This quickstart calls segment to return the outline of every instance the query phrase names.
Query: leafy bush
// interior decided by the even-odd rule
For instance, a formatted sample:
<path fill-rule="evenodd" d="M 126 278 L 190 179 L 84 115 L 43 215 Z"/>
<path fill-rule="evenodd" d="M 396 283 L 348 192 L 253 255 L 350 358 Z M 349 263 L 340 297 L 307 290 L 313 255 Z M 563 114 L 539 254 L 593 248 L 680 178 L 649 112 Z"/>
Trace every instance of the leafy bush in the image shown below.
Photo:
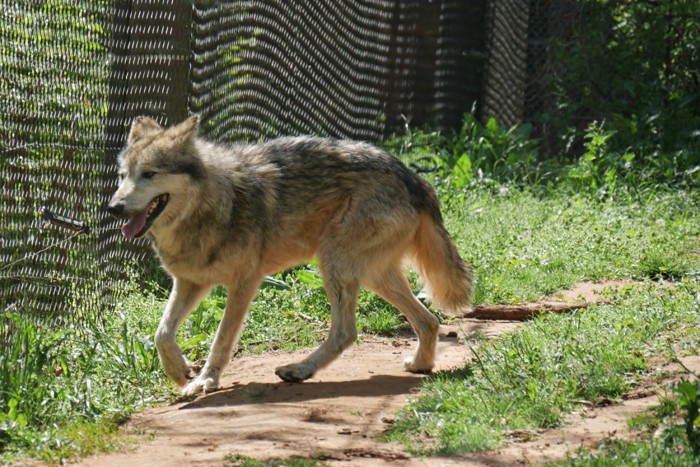
<path fill-rule="evenodd" d="M 435 161 L 441 178 L 450 178 L 454 188 L 461 189 L 468 185 L 474 178 L 488 176 L 498 180 L 511 181 L 526 183 L 532 182 L 533 171 L 537 166 L 537 141 L 530 138 L 531 127 L 527 124 L 508 128 L 499 125 L 495 118 L 490 117 L 484 125 L 478 122 L 472 113 L 464 114 L 464 121 L 460 130 L 449 138 L 439 152 Z"/>
<path fill-rule="evenodd" d="M 561 167 L 558 183 L 559 188 L 576 193 L 592 194 L 602 198 L 629 195 L 639 200 L 667 189 L 687 188 L 700 185 L 700 165 L 687 170 L 682 170 L 673 157 L 657 155 L 656 159 L 645 158 L 630 150 L 618 151 L 611 145 L 616 132 L 608 129 L 605 122 L 592 122 L 585 131 L 583 153 L 575 163 Z"/>
<path fill-rule="evenodd" d="M 678 162 L 678 153 L 668 154 L 654 153 L 654 157 L 647 157 L 643 151 L 618 150 L 613 142 L 617 133 L 605 122 L 592 121 L 584 131 L 582 151 L 573 163 L 561 158 L 541 160 L 538 141 L 530 137 L 531 125 L 523 125 L 506 128 L 491 117 L 484 126 L 471 114 L 466 114 L 460 131 L 444 134 L 435 131 L 407 128 L 404 136 L 391 138 L 384 142 L 384 147 L 419 172 L 430 174 L 449 209 L 454 202 L 463 203 L 465 190 L 478 186 L 491 188 L 493 194 L 507 194 L 509 186 L 522 187 L 544 194 L 556 191 L 579 195 L 583 194 L 606 199 L 622 197 L 643 201 L 663 191 L 681 189 L 692 189 L 700 186 L 700 160 Z"/>
<path fill-rule="evenodd" d="M 656 167 L 660 170 L 683 171 L 691 169 L 698 164 L 697 154 L 700 150 L 700 81 L 696 64 L 700 61 L 700 29 L 698 19 L 700 0 L 655 1 L 651 0 L 636 1 L 578 0 L 577 5 L 577 18 L 572 29 L 565 32 L 565 38 L 555 45 L 553 84 L 556 112 L 542 117 L 557 126 L 564 141 L 563 149 L 572 157 L 578 156 L 580 146 L 576 143 L 594 121 L 604 121 L 612 136 L 608 144 L 614 152 L 634 154 L 637 162 Z"/>
<path fill-rule="evenodd" d="M 501 125 L 492 116 L 483 126 L 472 113 L 466 113 L 460 130 L 449 134 L 406 127 L 406 134 L 400 137 L 396 136 L 383 142 L 384 147 L 419 172 L 433 173 L 440 182 L 449 184 L 450 188 L 458 191 L 475 184 L 494 180 L 524 184 L 536 182 L 538 174 L 538 142 L 530 137 L 531 127 L 527 125 L 515 126 L 508 128 Z"/>

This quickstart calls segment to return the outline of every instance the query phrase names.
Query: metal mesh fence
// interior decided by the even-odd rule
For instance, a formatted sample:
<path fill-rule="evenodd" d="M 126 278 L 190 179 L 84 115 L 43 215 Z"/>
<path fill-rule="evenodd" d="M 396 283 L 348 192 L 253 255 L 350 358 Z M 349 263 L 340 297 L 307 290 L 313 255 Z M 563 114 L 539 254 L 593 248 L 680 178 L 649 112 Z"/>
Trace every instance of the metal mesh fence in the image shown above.
<path fill-rule="evenodd" d="M 480 86 L 471 70 L 484 56 L 472 52 L 482 44 L 472 44 L 461 23 L 470 8 L 460 1 L 407 1 L 379 0 L 354 1 L 314 0 L 294 2 L 269 1 L 242 1 L 223 4 L 215 2 L 195 2 L 192 20 L 193 29 L 190 109 L 202 115 L 205 133 L 216 139 L 254 139 L 281 134 L 309 133 L 374 140 L 402 125 L 401 116 L 409 116 L 419 123 L 429 122 L 444 127 L 453 126 L 477 98 Z"/>
<path fill-rule="evenodd" d="M 539 139 L 542 155 L 553 155 L 559 151 L 560 135 L 557 128 L 553 126 L 554 115 L 558 112 L 559 105 L 554 96 L 554 76 L 566 77 L 567 70 L 561 68 L 567 65 L 557 64 L 556 48 L 561 46 L 574 29 L 581 21 L 581 11 L 577 6 L 578 0 L 529 0 L 529 6 L 527 31 L 527 47 L 523 82 L 522 121 L 531 123 L 534 127 L 534 136 Z M 568 50 L 576 44 L 567 44 Z"/>
<path fill-rule="evenodd" d="M 79 298 L 71 292 L 81 290 L 79 299 L 89 306 L 99 300 L 101 291 L 87 285 L 95 271 L 98 250 L 93 239 L 85 235 L 76 235 L 68 241 L 65 231 L 43 229 L 39 212 L 43 205 L 51 206 L 61 212 L 95 224 L 100 216 L 104 142 L 103 137 L 103 117 L 107 102 L 109 68 L 105 46 L 107 13 L 105 3 L 84 1 L 55 4 L 48 2 L 4 2 L 0 11 L 0 59 L 2 63 L 0 86 L 3 108 L 0 114 L 0 175 L 2 182 L 0 225 L 0 310 L 8 311 L 58 315 Z"/>
<path fill-rule="evenodd" d="M 527 106 L 547 93 L 529 78 L 538 74 L 547 61 L 546 30 L 530 35 L 540 25 L 531 12 L 551 10 L 547 0 L 304 0 L 289 3 L 281 0 L 196 1 L 192 3 L 176 0 L 0 1 L 0 59 L 3 63 L 0 78 L 0 175 L 2 182 L 0 221 L 0 312 L 32 313 L 58 322 L 108 307 L 115 287 L 130 262 L 152 258 L 144 243 L 122 241 L 117 223 L 104 214 L 103 206 L 116 185 L 115 158 L 122 145 L 132 117 L 148 114 L 167 126 L 194 112 L 201 115 L 203 135 L 218 141 L 253 140 L 284 134 L 310 133 L 375 141 L 410 124 L 429 124 L 441 130 L 459 126 L 463 114 L 478 104 L 481 115 L 496 114 L 503 123 L 513 123 L 528 115 Z M 84 235 L 43 226 L 41 206 L 91 225 L 92 232 Z"/>

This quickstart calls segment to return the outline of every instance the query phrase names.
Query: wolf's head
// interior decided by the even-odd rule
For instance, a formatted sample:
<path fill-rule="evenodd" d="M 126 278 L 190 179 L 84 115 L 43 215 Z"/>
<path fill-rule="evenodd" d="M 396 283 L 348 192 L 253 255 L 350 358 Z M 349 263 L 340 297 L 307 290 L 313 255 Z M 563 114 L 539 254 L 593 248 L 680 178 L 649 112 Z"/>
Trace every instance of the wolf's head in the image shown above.
<path fill-rule="evenodd" d="M 165 129 L 152 119 L 147 117 L 137 117 L 132 124 L 126 146 L 118 157 L 120 183 L 109 203 L 108 210 L 115 217 L 127 219 L 121 229 L 125 238 L 131 239 L 143 236 L 153 227 L 162 228 L 173 222 L 181 215 L 188 204 L 197 181 L 204 177 L 204 167 L 195 150 L 195 142 L 197 130 L 197 117 L 191 117 L 179 124 Z"/>

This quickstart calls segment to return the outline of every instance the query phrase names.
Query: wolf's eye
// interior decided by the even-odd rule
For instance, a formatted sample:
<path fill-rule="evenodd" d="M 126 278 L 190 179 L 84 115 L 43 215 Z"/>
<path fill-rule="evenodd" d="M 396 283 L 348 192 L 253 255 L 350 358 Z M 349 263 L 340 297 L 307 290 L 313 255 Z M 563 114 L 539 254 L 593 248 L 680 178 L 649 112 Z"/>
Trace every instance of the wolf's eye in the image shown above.
<path fill-rule="evenodd" d="M 143 178 L 147 179 L 151 179 L 155 176 L 155 172 L 147 171 L 149 172 L 144 172 L 142 175 Z"/>

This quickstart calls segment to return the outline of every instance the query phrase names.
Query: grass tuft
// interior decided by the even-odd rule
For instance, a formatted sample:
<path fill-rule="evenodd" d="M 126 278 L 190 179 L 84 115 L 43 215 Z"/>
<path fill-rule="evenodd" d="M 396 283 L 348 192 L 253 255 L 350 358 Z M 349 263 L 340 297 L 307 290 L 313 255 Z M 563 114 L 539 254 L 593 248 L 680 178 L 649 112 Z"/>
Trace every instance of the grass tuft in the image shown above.
<path fill-rule="evenodd" d="M 228 454 L 224 460 L 226 466 L 247 467 L 276 467 L 280 466 L 291 467 L 317 467 L 323 465 L 323 464 L 316 460 L 294 457 L 286 459 L 272 459 L 264 461 L 260 461 L 244 455 L 236 454 Z"/>

